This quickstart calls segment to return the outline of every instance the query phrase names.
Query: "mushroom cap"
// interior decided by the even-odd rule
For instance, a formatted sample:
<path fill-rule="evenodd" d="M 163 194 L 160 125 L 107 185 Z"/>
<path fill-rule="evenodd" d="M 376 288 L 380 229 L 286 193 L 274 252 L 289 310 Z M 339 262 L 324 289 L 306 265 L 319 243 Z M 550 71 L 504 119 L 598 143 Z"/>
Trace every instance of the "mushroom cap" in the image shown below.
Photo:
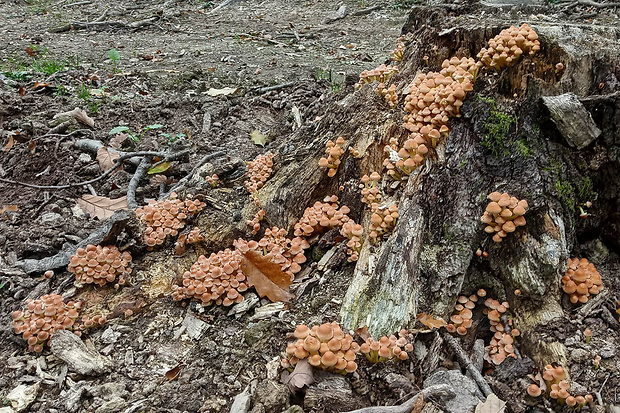
<path fill-rule="evenodd" d="M 333 330 L 331 324 L 327 323 L 324 323 L 319 326 L 316 332 L 316 336 L 320 341 L 325 342 L 329 341 L 333 336 Z"/>
<path fill-rule="evenodd" d="M 537 397 L 541 395 L 542 392 L 540 388 L 536 384 L 532 384 L 528 387 L 527 391 L 529 395 L 533 397 Z"/>
<path fill-rule="evenodd" d="M 335 366 L 338 361 L 338 359 L 334 353 L 330 351 L 328 351 L 323 354 L 321 358 L 321 362 L 324 366 L 329 367 Z"/>

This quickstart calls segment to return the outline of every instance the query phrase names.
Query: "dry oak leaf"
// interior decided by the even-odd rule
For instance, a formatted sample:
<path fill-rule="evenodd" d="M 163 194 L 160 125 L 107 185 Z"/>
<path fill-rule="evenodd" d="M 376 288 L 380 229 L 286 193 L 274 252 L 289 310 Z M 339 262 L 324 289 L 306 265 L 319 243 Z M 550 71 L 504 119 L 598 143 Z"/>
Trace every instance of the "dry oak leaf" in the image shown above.
<path fill-rule="evenodd" d="M 76 108 L 70 111 L 57 114 L 52 119 L 59 119 L 62 121 L 68 120 L 69 118 L 73 118 L 79 122 L 92 128 L 94 127 L 94 120 L 88 116 L 86 112 L 77 106 Z"/>
<path fill-rule="evenodd" d="M 102 171 L 105 172 L 110 169 L 115 165 L 115 160 L 121 156 L 116 150 L 106 147 L 102 147 L 97 150 L 97 154 L 96 158 L 99 164 Z"/>
<path fill-rule="evenodd" d="M 280 265 L 274 263 L 257 252 L 251 250 L 243 253 L 242 270 L 247 278 L 249 284 L 255 288 L 260 297 L 268 296 L 266 297 L 273 302 L 281 301 L 288 302 L 295 296 L 288 291 L 289 287 L 291 283 L 290 276 L 282 271 Z"/>
<path fill-rule="evenodd" d="M 109 140 L 108 145 L 112 148 L 116 149 L 120 149 L 123 143 L 129 136 L 129 134 L 125 133 L 117 133 Z"/>
<path fill-rule="evenodd" d="M 493 393 L 489 395 L 484 403 L 480 401 L 476 407 L 474 413 L 504 413 L 505 411 L 506 402 L 505 402 L 500 399 Z"/>
<path fill-rule="evenodd" d="M 103 220 L 110 217 L 118 210 L 128 209 L 127 200 L 126 196 L 116 199 L 112 199 L 105 197 L 86 194 L 76 200 L 77 203 L 84 212 Z"/>
<path fill-rule="evenodd" d="M 9 136 L 9 138 L 8 142 L 5 146 L 5 151 L 7 152 L 11 151 L 10 150 L 14 145 L 14 141 L 13 136 Z"/>
<path fill-rule="evenodd" d="M 0 207 L 0 214 L 6 212 L 14 212 L 18 211 L 18 205 L 8 205 Z"/>
<path fill-rule="evenodd" d="M 443 327 L 447 325 L 446 321 L 442 318 L 435 318 L 432 316 L 426 313 L 420 313 L 417 317 L 420 322 L 426 326 L 432 329 L 435 328 L 439 328 Z"/>
<path fill-rule="evenodd" d="M 365 325 L 355 330 L 354 332 L 360 336 L 363 340 L 367 340 L 372 337 L 371 336 L 368 330 L 368 326 Z"/>
<path fill-rule="evenodd" d="M 307 359 L 300 359 L 296 365 L 294 370 L 288 377 L 286 383 L 288 387 L 290 392 L 294 394 L 305 386 L 309 386 L 313 384 L 315 380 L 313 376 L 312 366 L 309 364 Z"/>

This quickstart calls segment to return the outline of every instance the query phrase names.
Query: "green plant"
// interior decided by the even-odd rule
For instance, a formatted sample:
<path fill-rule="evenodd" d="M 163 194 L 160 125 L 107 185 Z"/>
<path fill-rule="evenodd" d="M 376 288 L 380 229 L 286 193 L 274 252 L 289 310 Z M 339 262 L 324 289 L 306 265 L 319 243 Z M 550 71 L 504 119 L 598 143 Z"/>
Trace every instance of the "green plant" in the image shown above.
<path fill-rule="evenodd" d="M 573 185 L 569 182 L 562 179 L 558 176 L 555 186 L 560 200 L 565 206 L 569 210 L 572 212 L 576 212 L 575 205 L 576 207 L 575 191 Z"/>
<path fill-rule="evenodd" d="M 163 133 L 163 132 L 159 135 L 167 139 L 167 144 L 171 144 L 177 140 L 182 138 L 186 137 L 186 134 L 182 133 L 178 133 L 174 135 L 172 135 L 168 133 Z"/>
<path fill-rule="evenodd" d="M 108 56 L 111 61 L 112 61 L 114 73 L 116 73 L 119 71 L 118 68 L 118 64 L 120 60 L 120 53 L 115 49 L 110 49 L 108 52 Z"/>
<path fill-rule="evenodd" d="M 320 82 L 321 81 L 325 81 L 329 84 L 331 89 L 333 93 L 338 93 L 342 88 L 346 80 L 344 76 L 339 76 L 332 71 L 331 68 L 315 68 L 315 79 Z"/>
<path fill-rule="evenodd" d="M 145 127 L 143 131 L 139 134 L 131 132 L 130 127 L 122 125 L 117 126 L 110 130 L 109 135 L 116 135 L 123 132 L 127 134 L 131 140 L 137 143 L 143 138 L 146 133 L 150 130 L 158 129 L 164 126 L 160 124 L 152 124 Z"/>
<path fill-rule="evenodd" d="M 515 142 L 515 147 L 519 155 L 524 158 L 530 157 L 533 153 L 533 151 L 528 144 L 526 139 L 524 138 L 523 138 Z"/>

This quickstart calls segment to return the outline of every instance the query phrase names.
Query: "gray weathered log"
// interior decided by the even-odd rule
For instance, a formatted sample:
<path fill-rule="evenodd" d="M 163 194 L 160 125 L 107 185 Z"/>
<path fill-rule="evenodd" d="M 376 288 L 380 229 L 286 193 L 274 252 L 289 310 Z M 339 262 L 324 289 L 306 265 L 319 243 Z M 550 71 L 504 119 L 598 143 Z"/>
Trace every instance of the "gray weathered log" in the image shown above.
<path fill-rule="evenodd" d="M 84 375 L 99 375 L 110 371 L 112 366 L 112 362 L 84 344 L 79 337 L 67 330 L 57 330 L 51 340 L 50 348 L 53 354 L 68 365 L 69 370 Z"/>
<path fill-rule="evenodd" d="M 580 150 L 587 146 L 593 141 L 600 136 L 601 131 L 594 122 L 591 115 L 585 108 L 577 96 L 573 93 L 567 93 L 557 96 L 546 96 L 542 98 L 544 104 L 549 110 L 552 119 L 560 132 L 570 145 Z"/>
<path fill-rule="evenodd" d="M 452 398 L 455 394 L 454 390 L 444 383 L 440 385 L 432 386 L 422 390 L 421 392 L 415 395 L 402 404 L 397 406 L 381 406 L 369 407 L 351 411 L 347 413 L 407 413 L 411 412 L 420 395 L 426 400 L 434 398 Z"/>

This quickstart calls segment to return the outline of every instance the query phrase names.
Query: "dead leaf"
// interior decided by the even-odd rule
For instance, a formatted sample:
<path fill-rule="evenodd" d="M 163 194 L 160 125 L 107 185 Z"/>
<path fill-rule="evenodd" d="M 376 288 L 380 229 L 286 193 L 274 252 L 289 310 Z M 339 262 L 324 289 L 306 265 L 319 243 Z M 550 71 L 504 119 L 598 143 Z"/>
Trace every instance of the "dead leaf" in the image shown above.
<path fill-rule="evenodd" d="M 219 89 L 211 88 L 207 91 L 207 95 L 215 97 L 216 96 L 225 95 L 229 95 L 233 94 L 237 92 L 238 88 L 227 87 L 225 88 Z"/>
<path fill-rule="evenodd" d="M 8 142 L 5 146 L 5 151 L 8 152 L 9 152 L 12 147 L 13 147 L 14 143 L 14 141 L 13 136 L 9 136 L 9 138 Z"/>
<path fill-rule="evenodd" d="M 106 219 L 113 215 L 115 211 L 119 210 L 128 209 L 126 196 L 116 199 L 112 199 L 105 197 L 87 194 L 82 196 L 83 197 L 75 200 L 79 206 L 84 212 L 89 214 L 102 220 Z"/>
<path fill-rule="evenodd" d="M 118 133 L 113 136 L 109 141 L 108 146 L 115 149 L 120 149 L 123 143 L 129 136 L 129 134 L 125 133 Z"/>
<path fill-rule="evenodd" d="M 420 392 L 416 401 L 411 412 L 412 413 L 420 413 L 422 410 L 425 404 L 424 399 L 422 392 Z"/>
<path fill-rule="evenodd" d="M 368 330 L 368 326 L 365 325 L 355 330 L 354 332 L 358 335 L 364 340 L 368 340 L 371 336 Z"/>
<path fill-rule="evenodd" d="M 20 96 L 24 96 L 26 92 L 24 88 L 21 85 L 18 89 L 18 93 Z"/>
<path fill-rule="evenodd" d="M 50 83 L 41 83 L 37 81 L 35 81 L 35 83 L 31 89 L 34 90 L 42 88 L 44 88 L 50 85 Z"/>
<path fill-rule="evenodd" d="M 281 301 L 288 302 L 295 296 L 288 291 L 291 281 L 289 275 L 282 271 L 280 265 L 274 263 L 257 252 L 251 250 L 243 254 L 242 269 L 248 280 L 248 283 L 255 288 L 261 298 L 265 296 L 273 302 Z"/>
<path fill-rule="evenodd" d="M 443 327 L 447 325 L 446 321 L 442 318 L 435 318 L 432 316 L 426 313 L 420 313 L 417 317 L 420 322 L 431 329 Z"/>
<path fill-rule="evenodd" d="M 535 382 L 541 390 L 542 392 L 546 392 L 547 388 L 546 383 L 542 376 L 543 375 L 539 372 L 535 373 L 537 374 L 528 374 L 527 376 Z"/>
<path fill-rule="evenodd" d="M 175 254 L 177 255 L 181 255 L 184 253 L 187 236 L 186 234 L 181 234 L 178 238 L 175 244 Z"/>
<path fill-rule="evenodd" d="M 505 402 L 500 399 L 493 393 L 489 395 L 484 403 L 480 401 L 476 407 L 474 413 L 504 413 L 505 411 L 506 402 Z"/>
<path fill-rule="evenodd" d="M 105 147 L 102 147 L 98 149 L 96 158 L 102 171 L 105 172 L 112 168 L 115 164 L 115 160 L 121 156 L 116 150 Z"/>
<path fill-rule="evenodd" d="M 170 168 L 171 164 L 171 162 L 163 162 L 151 168 L 146 173 L 150 175 L 154 174 L 158 174 L 163 172 Z"/>
<path fill-rule="evenodd" d="M 70 111 L 64 112 L 54 115 L 53 119 L 58 119 L 62 121 L 68 120 L 70 118 L 74 118 L 75 120 L 92 128 L 94 127 L 94 120 L 88 116 L 86 112 L 77 106 L 76 108 Z"/>
<path fill-rule="evenodd" d="M 18 205 L 10 205 L 6 206 L 0 207 L 0 214 L 6 212 L 14 212 L 18 211 Z"/>
<path fill-rule="evenodd" d="M 151 186 L 156 187 L 156 188 L 160 186 L 160 184 L 165 183 L 167 183 L 168 179 L 166 176 L 162 175 L 156 175 L 152 177 L 151 177 L 149 181 Z"/>
<path fill-rule="evenodd" d="M 28 147 L 30 154 L 34 155 L 37 146 L 35 141 L 33 140 L 31 140 L 28 145 Z"/>
<path fill-rule="evenodd" d="M 266 142 L 267 136 L 262 134 L 259 130 L 254 130 L 250 133 L 250 137 L 253 142 L 257 145 L 264 146 Z"/>
<path fill-rule="evenodd" d="M 172 369 L 168 370 L 165 374 L 165 377 L 170 381 L 176 379 L 179 375 L 181 371 L 185 366 L 183 363 L 179 363 L 177 366 Z"/>
<path fill-rule="evenodd" d="M 286 383 L 288 387 L 290 392 L 294 394 L 305 386 L 309 386 L 314 383 L 314 379 L 313 375 L 312 366 L 308 363 L 307 359 L 300 359 L 296 365 L 294 370 L 288 377 Z"/>

